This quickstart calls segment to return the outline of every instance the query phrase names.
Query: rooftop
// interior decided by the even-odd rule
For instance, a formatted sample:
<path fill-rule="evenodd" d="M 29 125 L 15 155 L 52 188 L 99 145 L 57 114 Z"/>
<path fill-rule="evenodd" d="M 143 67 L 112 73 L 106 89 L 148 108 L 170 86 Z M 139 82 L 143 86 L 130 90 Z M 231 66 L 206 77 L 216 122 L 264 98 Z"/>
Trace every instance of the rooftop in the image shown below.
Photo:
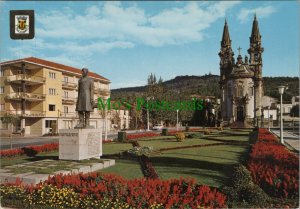
<path fill-rule="evenodd" d="M 14 60 L 3 62 L 0 63 L 0 65 L 7 65 L 15 63 L 24 62 L 35 64 L 42 66 L 44 66 L 58 70 L 65 71 L 78 74 L 81 75 L 81 69 L 65 65 L 50 61 L 34 57 L 29 57 L 25 58 Z M 95 78 L 108 82 L 110 82 L 110 80 L 98 74 L 94 73 L 90 71 L 89 74 L 89 76 Z"/>

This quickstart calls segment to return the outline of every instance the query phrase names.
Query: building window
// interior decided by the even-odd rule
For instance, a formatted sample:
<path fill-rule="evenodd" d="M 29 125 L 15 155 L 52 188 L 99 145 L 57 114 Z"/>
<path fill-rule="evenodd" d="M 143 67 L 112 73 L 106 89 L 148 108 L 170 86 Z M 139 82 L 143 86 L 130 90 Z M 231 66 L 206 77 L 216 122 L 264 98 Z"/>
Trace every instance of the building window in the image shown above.
<path fill-rule="evenodd" d="M 49 88 L 49 95 L 56 95 L 56 89 L 52 88 Z"/>
<path fill-rule="evenodd" d="M 64 78 L 64 82 L 67 83 L 68 83 L 68 77 L 66 75 Z"/>
<path fill-rule="evenodd" d="M 248 96 L 253 96 L 254 94 L 254 88 L 253 87 L 249 87 L 248 94 Z"/>
<path fill-rule="evenodd" d="M 5 111 L 5 104 L 0 104 L 0 111 Z"/>
<path fill-rule="evenodd" d="M 68 106 L 64 106 L 64 113 L 68 113 Z"/>
<path fill-rule="evenodd" d="M 52 124 L 56 123 L 56 121 L 54 120 L 46 120 L 45 123 L 46 121 L 45 126 L 45 128 L 52 128 Z"/>
<path fill-rule="evenodd" d="M 49 104 L 49 111 L 55 111 L 55 105 Z"/>
<path fill-rule="evenodd" d="M 3 94 L 4 92 L 4 87 L 0 87 L 0 94 Z"/>
<path fill-rule="evenodd" d="M 66 91 L 64 91 L 64 98 L 68 98 L 68 92 Z"/>
<path fill-rule="evenodd" d="M 238 97 L 242 97 L 243 95 L 243 87 L 242 86 L 238 86 L 238 90 L 237 95 Z"/>
<path fill-rule="evenodd" d="M 49 72 L 49 78 L 54 79 L 56 79 L 56 74 L 52 72 Z"/>
<path fill-rule="evenodd" d="M 3 77 L 4 75 L 4 69 L 0 69 L 0 77 Z"/>
<path fill-rule="evenodd" d="M 21 93 L 22 91 L 22 87 L 17 87 L 17 93 Z"/>

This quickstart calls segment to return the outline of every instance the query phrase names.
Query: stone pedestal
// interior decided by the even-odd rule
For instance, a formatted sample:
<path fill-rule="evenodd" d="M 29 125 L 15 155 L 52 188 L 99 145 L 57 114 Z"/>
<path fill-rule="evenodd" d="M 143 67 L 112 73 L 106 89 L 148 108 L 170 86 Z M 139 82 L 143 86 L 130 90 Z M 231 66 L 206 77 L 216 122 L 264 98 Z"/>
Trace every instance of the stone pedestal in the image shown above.
<path fill-rule="evenodd" d="M 60 129 L 59 132 L 59 159 L 64 160 L 82 160 L 91 158 L 95 157 L 99 158 L 102 154 L 102 134 L 101 130 L 93 129 Z"/>

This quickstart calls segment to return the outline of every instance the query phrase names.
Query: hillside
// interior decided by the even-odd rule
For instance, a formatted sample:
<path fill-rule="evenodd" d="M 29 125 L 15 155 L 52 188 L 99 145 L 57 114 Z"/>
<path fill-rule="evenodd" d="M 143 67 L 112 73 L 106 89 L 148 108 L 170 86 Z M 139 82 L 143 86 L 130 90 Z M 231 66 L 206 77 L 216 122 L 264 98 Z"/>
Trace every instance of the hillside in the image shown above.
<path fill-rule="evenodd" d="M 202 95 L 219 96 L 220 92 L 218 81 L 220 80 L 218 75 L 191 76 L 178 76 L 173 79 L 162 82 L 166 92 L 174 92 L 188 95 L 195 94 Z M 299 95 L 299 77 L 263 77 L 264 85 L 264 89 L 265 95 L 271 96 L 279 99 L 278 86 L 288 84 L 290 88 L 283 94 L 283 100 L 285 103 L 289 103 L 293 95 Z M 142 86 L 138 87 L 134 87 L 115 89 L 111 90 L 111 98 L 114 99 L 125 98 L 129 98 L 131 95 L 140 96 L 147 90 L 146 86 Z"/>

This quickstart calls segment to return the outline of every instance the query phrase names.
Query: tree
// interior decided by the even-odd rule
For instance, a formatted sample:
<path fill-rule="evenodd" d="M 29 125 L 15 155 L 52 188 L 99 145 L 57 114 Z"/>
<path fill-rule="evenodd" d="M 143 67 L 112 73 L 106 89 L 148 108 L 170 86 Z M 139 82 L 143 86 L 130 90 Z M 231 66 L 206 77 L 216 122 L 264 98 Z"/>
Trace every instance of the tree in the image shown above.
<path fill-rule="evenodd" d="M 17 126 L 18 122 L 19 124 L 20 118 L 18 115 L 10 113 L 5 113 L 1 118 L 2 123 L 7 124 L 9 126 L 10 124 L 11 128 L 11 135 L 13 132 L 13 126 Z"/>
<path fill-rule="evenodd" d="M 19 124 L 20 118 L 18 115 L 10 113 L 5 113 L 1 118 L 2 123 L 7 124 L 9 126 L 10 124 L 11 129 L 10 138 L 12 138 L 13 128 L 15 126 L 17 126 L 18 122 Z M 11 150 L 12 148 L 12 140 L 10 144 Z"/>

